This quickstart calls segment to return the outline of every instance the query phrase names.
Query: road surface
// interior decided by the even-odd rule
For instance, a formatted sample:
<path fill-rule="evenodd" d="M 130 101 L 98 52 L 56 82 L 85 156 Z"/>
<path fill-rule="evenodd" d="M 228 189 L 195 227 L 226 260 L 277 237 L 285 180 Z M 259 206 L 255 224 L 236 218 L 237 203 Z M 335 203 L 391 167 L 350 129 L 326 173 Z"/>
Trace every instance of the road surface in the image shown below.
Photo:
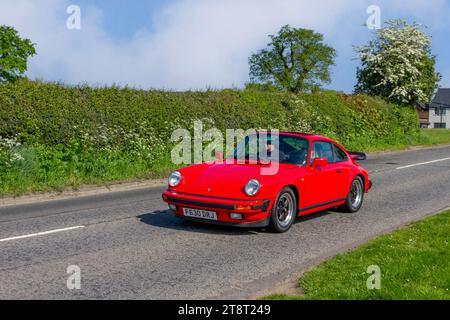
<path fill-rule="evenodd" d="M 363 163 L 370 173 L 374 186 L 365 199 L 365 204 L 359 213 L 353 214 L 331 211 L 300 218 L 287 234 L 275 234 L 264 231 L 227 228 L 179 221 L 166 211 L 166 206 L 161 199 L 162 188 L 153 188 L 35 204 L 0 208 L 0 299 L 161 299 L 246 298 L 273 286 L 293 272 L 306 268 L 326 257 L 347 249 L 375 236 L 450 207 L 450 146 L 436 148 L 374 155 Z M 79 266 L 81 273 L 81 289 L 68 290 L 68 266 Z"/>

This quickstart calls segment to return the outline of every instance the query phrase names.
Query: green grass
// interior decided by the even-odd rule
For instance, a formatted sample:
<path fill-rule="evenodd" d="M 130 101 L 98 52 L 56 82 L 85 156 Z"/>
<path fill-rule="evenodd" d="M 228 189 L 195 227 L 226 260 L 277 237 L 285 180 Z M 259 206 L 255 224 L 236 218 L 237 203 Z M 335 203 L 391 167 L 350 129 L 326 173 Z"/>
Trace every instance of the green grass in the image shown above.
<path fill-rule="evenodd" d="M 3 168 L 0 165 L 0 196 L 17 196 L 37 192 L 75 190 L 84 185 L 95 185 L 102 186 L 122 182 L 150 179 L 165 177 L 177 166 L 171 163 L 170 153 L 162 153 L 151 159 L 145 155 L 119 150 L 93 150 L 89 151 L 71 150 L 62 150 L 58 147 L 38 146 L 21 146 L 14 148 L 14 153 L 20 156 L 23 160 L 14 162 Z"/>
<path fill-rule="evenodd" d="M 411 147 L 417 147 L 424 146 L 422 147 L 441 145 L 450 144 L 450 129 L 420 129 L 418 137 L 409 141 L 399 141 L 390 143 L 383 141 L 378 141 L 371 144 L 367 143 L 363 143 L 364 147 L 361 151 L 368 152 L 391 151 L 400 150 L 404 150 Z"/>
<path fill-rule="evenodd" d="M 400 230 L 373 240 L 351 252 L 340 254 L 336 256 L 305 273 L 298 281 L 298 285 L 305 292 L 305 296 L 291 296 L 280 294 L 274 294 L 263 299 L 312 299 L 316 300 L 331 299 L 431 299 L 450 299 L 450 210 L 410 225 Z M 369 276 L 366 271 L 370 265 L 379 265 L 381 272 L 381 290 L 368 290 L 366 282 Z"/>
<path fill-rule="evenodd" d="M 446 144 L 450 144 L 450 129 L 421 129 L 419 143 L 423 145 L 429 145 Z"/>
<path fill-rule="evenodd" d="M 15 162 L 5 170 L 0 171 L 0 195 L 12 195 L 17 196 L 33 192 L 60 191 L 67 189 L 77 190 L 81 185 L 108 185 L 113 183 L 147 179 L 165 177 L 172 171 L 174 166 L 170 161 L 170 157 L 164 154 L 150 161 L 145 157 L 130 153 L 117 150 L 105 151 L 97 150 L 90 152 L 72 152 L 62 151 L 57 148 L 37 146 L 33 147 L 20 146 L 14 149 L 24 160 Z"/>

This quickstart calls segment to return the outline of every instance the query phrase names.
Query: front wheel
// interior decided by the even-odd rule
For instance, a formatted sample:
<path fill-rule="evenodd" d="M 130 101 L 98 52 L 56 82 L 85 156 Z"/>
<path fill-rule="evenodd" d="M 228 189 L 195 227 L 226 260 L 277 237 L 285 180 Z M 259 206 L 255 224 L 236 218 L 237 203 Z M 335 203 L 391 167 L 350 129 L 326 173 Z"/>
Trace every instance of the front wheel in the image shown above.
<path fill-rule="evenodd" d="M 279 233 L 283 233 L 289 230 L 294 222 L 296 218 L 297 214 L 297 203 L 295 195 L 291 188 L 287 187 L 282 189 L 278 195 L 269 214 L 270 214 L 270 229 L 275 232 Z"/>
<path fill-rule="evenodd" d="M 344 203 L 343 208 L 346 212 L 353 213 L 359 211 L 363 203 L 364 197 L 364 184 L 361 178 L 362 177 L 356 176 L 353 180 L 351 184 L 349 192 L 347 196 L 345 204 Z"/>

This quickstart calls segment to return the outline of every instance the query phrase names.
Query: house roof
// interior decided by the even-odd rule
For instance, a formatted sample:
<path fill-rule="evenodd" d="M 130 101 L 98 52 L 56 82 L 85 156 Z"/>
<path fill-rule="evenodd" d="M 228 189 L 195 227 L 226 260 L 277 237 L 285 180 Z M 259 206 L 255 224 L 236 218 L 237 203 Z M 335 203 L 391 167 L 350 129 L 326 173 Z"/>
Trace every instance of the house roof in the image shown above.
<path fill-rule="evenodd" d="M 442 105 L 443 105 L 444 108 L 450 108 L 450 88 L 439 88 L 431 104 L 430 103 L 430 107 L 438 107 Z"/>

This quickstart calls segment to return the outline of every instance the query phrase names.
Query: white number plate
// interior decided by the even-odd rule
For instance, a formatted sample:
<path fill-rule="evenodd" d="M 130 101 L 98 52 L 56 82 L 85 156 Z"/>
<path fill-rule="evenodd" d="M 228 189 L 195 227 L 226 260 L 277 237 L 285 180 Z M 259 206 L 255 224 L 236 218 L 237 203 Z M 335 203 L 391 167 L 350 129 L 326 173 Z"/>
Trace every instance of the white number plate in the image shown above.
<path fill-rule="evenodd" d="M 188 217 L 203 219 L 212 220 L 217 220 L 217 216 L 216 212 L 201 210 L 199 209 L 183 208 L 184 215 Z"/>

